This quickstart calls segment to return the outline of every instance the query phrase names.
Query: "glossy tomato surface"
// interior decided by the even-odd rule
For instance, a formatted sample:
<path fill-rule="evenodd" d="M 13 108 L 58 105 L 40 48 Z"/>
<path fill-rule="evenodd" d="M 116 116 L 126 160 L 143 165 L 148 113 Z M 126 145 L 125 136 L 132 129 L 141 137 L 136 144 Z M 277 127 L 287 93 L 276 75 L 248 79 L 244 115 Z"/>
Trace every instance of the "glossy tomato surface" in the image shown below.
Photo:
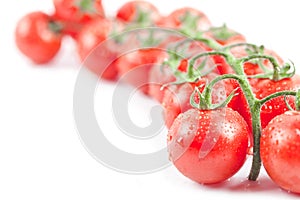
<path fill-rule="evenodd" d="M 284 189 L 291 192 L 300 193 L 300 173 L 299 175 L 300 167 L 300 111 L 289 111 L 277 116 L 266 126 L 262 133 L 261 142 L 261 156 L 263 164 L 268 174 L 274 182 Z"/>
<path fill-rule="evenodd" d="M 221 108 L 223 109 L 211 110 L 203 110 L 191 109 L 179 115 L 170 129 L 168 139 L 168 147 L 170 159 L 181 173 L 192 180 L 202 184 L 210 184 L 222 182 L 233 176 L 243 165 L 246 159 L 246 155 L 248 146 L 248 132 L 247 125 L 243 118 L 236 112 L 229 108 Z"/>
<path fill-rule="evenodd" d="M 46 63 L 53 59 L 59 50 L 61 45 L 62 36 L 57 29 L 57 24 L 52 20 L 50 16 L 42 12 L 33 12 L 26 15 L 20 19 L 16 27 L 15 32 L 15 41 L 18 48 L 22 53 L 34 62 L 38 64 Z"/>

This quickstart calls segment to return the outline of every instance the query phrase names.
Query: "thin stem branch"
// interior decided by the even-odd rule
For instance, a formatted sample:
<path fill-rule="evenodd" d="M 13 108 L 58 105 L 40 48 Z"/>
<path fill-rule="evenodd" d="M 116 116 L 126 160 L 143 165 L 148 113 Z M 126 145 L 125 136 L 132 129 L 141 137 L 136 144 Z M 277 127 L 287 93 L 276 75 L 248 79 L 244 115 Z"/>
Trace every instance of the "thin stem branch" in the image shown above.
<path fill-rule="evenodd" d="M 260 100 L 259 101 L 261 105 L 262 105 L 269 101 L 270 100 L 280 96 L 284 96 L 289 95 L 296 96 L 296 92 L 294 91 L 279 91 L 281 92 L 277 92 L 270 95 Z"/>

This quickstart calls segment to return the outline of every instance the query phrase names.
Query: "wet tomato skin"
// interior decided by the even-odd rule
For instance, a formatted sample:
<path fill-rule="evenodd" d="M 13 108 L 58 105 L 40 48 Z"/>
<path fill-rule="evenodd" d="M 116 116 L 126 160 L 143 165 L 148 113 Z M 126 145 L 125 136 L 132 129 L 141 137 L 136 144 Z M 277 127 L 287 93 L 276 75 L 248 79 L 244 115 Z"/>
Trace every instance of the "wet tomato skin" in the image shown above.
<path fill-rule="evenodd" d="M 267 126 L 265 129 L 263 129 L 261 140 L 261 156 L 263 164 L 268 174 L 274 182 L 284 189 L 296 193 L 300 193 L 300 173 L 299 175 L 300 167 L 300 111 L 288 111 L 283 114 L 276 116 Z"/>
<path fill-rule="evenodd" d="M 243 165 L 246 159 L 246 155 L 248 146 L 248 132 L 247 125 L 243 118 L 236 112 L 229 108 L 223 108 L 216 110 L 203 110 L 191 109 L 181 114 L 177 117 L 169 131 L 168 140 L 168 147 L 170 159 L 178 170 L 185 176 L 196 182 L 203 184 L 212 184 L 224 181 L 233 176 Z"/>

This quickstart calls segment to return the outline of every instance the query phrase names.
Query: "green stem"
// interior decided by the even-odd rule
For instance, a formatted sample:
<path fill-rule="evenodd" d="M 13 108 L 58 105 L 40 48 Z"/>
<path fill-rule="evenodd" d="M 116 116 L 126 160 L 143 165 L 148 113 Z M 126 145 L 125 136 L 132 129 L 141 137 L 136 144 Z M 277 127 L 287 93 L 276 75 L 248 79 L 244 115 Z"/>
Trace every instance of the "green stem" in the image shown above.
<path fill-rule="evenodd" d="M 252 181 L 256 181 L 260 172 L 261 164 L 260 147 L 261 127 L 260 112 L 261 106 L 260 102 L 257 101 L 253 104 L 255 105 L 250 106 L 251 115 L 252 119 L 253 139 L 253 155 L 252 164 L 249 176 L 248 175 L 248 179 Z"/>
<path fill-rule="evenodd" d="M 197 59 L 206 56 L 211 56 L 216 55 L 224 57 L 228 64 L 232 67 L 236 74 L 227 74 L 216 78 L 209 83 L 205 88 L 203 92 L 204 98 L 207 102 L 211 103 L 212 90 L 214 85 L 219 81 L 225 79 L 229 78 L 234 79 L 238 82 L 241 88 L 249 106 L 251 114 L 252 122 L 252 133 L 254 142 L 253 147 L 253 152 L 252 165 L 250 173 L 248 177 L 249 180 L 254 181 L 258 178 L 260 172 L 261 164 L 260 150 L 261 124 L 260 113 L 262 105 L 269 100 L 278 96 L 287 95 L 295 95 L 295 92 L 291 91 L 285 91 L 276 93 L 269 96 L 261 100 L 257 99 L 254 94 L 251 86 L 244 71 L 243 67 L 245 62 L 255 59 L 266 59 L 270 61 L 273 66 L 274 70 L 273 76 L 273 80 L 277 80 L 280 79 L 280 67 L 277 61 L 274 57 L 267 55 L 259 54 L 255 54 L 244 57 L 239 59 L 234 57 L 230 51 L 230 47 L 238 46 L 243 44 L 237 44 L 221 49 L 219 45 L 215 44 L 213 40 L 204 38 L 197 38 L 197 40 L 203 42 L 214 49 L 219 49 L 223 51 L 215 51 L 202 53 L 197 55 L 193 57 L 189 60 L 188 73 L 193 74 L 194 65 Z M 298 101 L 295 102 L 300 109 L 300 89 L 298 92 Z M 248 45 L 256 48 L 257 47 L 250 44 L 245 44 Z"/>
<path fill-rule="evenodd" d="M 194 73 L 194 65 L 197 59 L 200 59 L 198 58 L 214 55 L 219 55 L 225 57 L 226 60 L 230 58 L 226 58 L 230 56 L 227 53 L 215 51 L 211 51 L 213 52 L 205 52 L 197 55 L 193 57 L 189 60 L 188 72 L 188 76 L 191 77 L 193 77 Z"/>
<path fill-rule="evenodd" d="M 76 2 L 77 6 L 79 7 L 81 11 L 91 13 L 95 13 L 96 11 L 96 10 L 93 4 L 94 4 L 94 0 L 80 0 Z"/>
<path fill-rule="evenodd" d="M 275 81 L 280 79 L 280 73 L 279 75 L 280 69 L 280 67 L 277 61 L 273 56 L 267 55 L 253 54 L 255 55 L 252 55 L 239 59 L 242 63 L 247 62 L 254 59 L 268 59 L 271 63 L 274 69 L 273 77 L 273 81 L 274 79 Z"/>
<path fill-rule="evenodd" d="M 279 91 L 281 92 L 277 92 L 270 95 L 264 98 L 259 101 L 261 105 L 265 104 L 266 102 L 270 100 L 280 96 L 284 96 L 289 95 L 296 96 L 296 92 L 294 91 Z"/>
<path fill-rule="evenodd" d="M 300 111 L 300 89 L 298 89 L 296 93 L 296 110 L 299 111 Z"/>
<path fill-rule="evenodd" d="M 178 51 L 178 49 L 180 46 L 185 44 L 189 42 L 192 42 L 194 40 L 191 38 L 187 38 L 178 42 L 177 43 L 172 49 L 176 52 Z"/>
<path fill-rule="evenodd" d="M 206 38 L 200 37 L 196 37 L 195 40 L 202 42 L 208 46 L 210 48 L 214 50 L 218 50 L 222 48 L 222 46 L 214 40 Z"/>
<path fill-rule="evenodd" d="M 240 77 L 238 75 L 234 74 L 225 74 L 221 76 L 219 76 L 217 77 L 212 80 L 205 88 L 203 92 L 204 96 L 205 99 L 210 103 L 212 102 L 211 98 L 212 96 L 212 92 L 214 85 L 218 82 L 222 80 L 229 79 L 234 79 L 238 81 L 240 81 Z"/>
<path fill-rule="evenodd" d="M 57 34 L 61 34 L 63 29 L 63 25 L 58 22 L 54 21 L 55 20 L 50 20 L 48 23 L 48 27 L 53 33 Z"/>

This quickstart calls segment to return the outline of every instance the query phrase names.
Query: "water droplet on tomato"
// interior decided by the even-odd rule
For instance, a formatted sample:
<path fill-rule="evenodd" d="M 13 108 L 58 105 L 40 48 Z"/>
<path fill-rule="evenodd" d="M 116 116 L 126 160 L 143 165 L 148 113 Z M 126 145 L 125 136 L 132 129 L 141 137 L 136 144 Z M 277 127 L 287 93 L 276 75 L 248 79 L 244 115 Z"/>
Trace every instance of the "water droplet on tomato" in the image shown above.
<path fill-rule="evenodd" d="M 297 135 L 299 135 L 300 137 L 300 129 L 296 128 L 295 130 Z"/>
<path fill-rule="evenodd" d="M 176 143 L 177 143 L 182 147 L 184 147 L 184 141 L 183 137 L 179 137 L 176 141 Z"/>
<path fill-rule="evenodd" d="M 253 147 L 248 147 L 247 152 L 248 155 L 253 155 Z"/>
<path fill-rule="evenodd" d="M 190 131 L 191 129 L 191 131 L 195 129 L 195 125 L 193 124 L 191 124 L 189 128 Z"/>

